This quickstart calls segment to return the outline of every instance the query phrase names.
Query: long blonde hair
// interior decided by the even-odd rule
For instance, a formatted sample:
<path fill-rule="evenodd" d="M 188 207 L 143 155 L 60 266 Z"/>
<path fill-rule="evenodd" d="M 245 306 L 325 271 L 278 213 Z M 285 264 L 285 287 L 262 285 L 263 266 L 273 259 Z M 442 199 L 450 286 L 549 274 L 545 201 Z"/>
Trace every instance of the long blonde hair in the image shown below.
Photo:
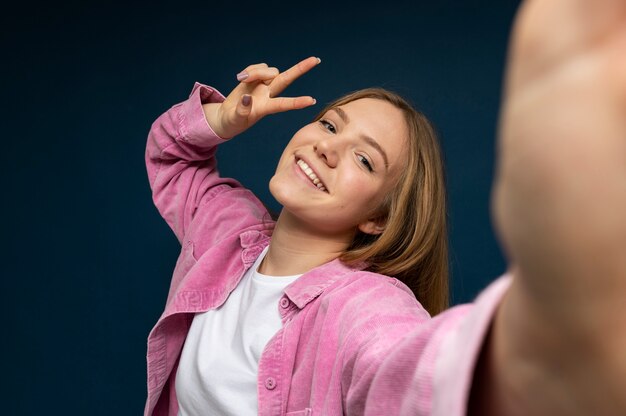
<path fill-rule="evenodd" d="M 348 94 L 328 104 L 315 120 L 319 120 L 328 110 L 362 98 L 379 99 L 390 103 L 403 112 L 408 128 L 406 166 L 393 189 L 386 197 L 380 209 L 386 215 L 385 230 L 377 236 L 358 232 L 349 247 L 340 257 L 342 261 L 351 264 L 366 262 L 368 270 L 398 278 L 411 288 L 419 301 L 432 316 L 448 308 L 449 299 L 448 268 L 447 219 L 444 170 L 441 152 L 435 129 L 426 117 L 399 95 L 381 88 L 368 88 Z"/>

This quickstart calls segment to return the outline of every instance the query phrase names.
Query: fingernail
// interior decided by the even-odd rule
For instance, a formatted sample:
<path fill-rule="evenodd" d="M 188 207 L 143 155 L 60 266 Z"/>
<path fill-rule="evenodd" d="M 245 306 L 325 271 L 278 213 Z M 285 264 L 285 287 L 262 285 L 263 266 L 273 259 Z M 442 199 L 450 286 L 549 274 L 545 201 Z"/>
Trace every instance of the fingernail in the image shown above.
<path fill-rule="evenodd" d="M 241 71 L 243 72 L 238 73 L 236 77 L 238 81 L 242 81 L 246 79 L 250 75 L 245 71 Z"/>
<path fill-rule="evenodd" d="M 251 96 L 246 94 L 245 96 L 244 94 L 241 101 L 243 105 L 247 107 L 248 106 L 251 104 Z"/>
<path fill-rule="evenodd" d="M 321 63 L 321 58 L 317 57 L 316 58 L 318 62 L 318 64 Z"/>
<path fill-rule="evenodd" d="M 313 105 L 316 104 L 316 99 L 312 98 L 313 104 Z"/>

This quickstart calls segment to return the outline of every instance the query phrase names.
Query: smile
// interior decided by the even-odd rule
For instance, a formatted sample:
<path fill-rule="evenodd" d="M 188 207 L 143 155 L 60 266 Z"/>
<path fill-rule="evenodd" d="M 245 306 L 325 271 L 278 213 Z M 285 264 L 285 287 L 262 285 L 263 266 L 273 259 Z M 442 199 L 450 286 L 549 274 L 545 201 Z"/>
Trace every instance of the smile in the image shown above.
<path fill-rule="evenodd" d="M 321 181 L 313 171 L 303 160 L 299 159 L 297 162 L 297 164 L 300 168 L 316 187 L 322 191 L 326 192 L 326 189 L 324 185 Z"/>

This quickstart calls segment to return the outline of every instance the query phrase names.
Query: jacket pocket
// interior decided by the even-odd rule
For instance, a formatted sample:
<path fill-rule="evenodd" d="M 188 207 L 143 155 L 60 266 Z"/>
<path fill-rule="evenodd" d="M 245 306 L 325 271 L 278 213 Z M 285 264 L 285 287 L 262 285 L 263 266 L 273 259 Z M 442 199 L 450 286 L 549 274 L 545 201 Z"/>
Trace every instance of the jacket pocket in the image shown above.
<path fill-rule="evenodd" d="M 306 409 L 298 411 L 291 412 L 287 412 L 286 415 L 287 416 L 312 416 L 312 409 L 308 408 L 306 408 Z"/>

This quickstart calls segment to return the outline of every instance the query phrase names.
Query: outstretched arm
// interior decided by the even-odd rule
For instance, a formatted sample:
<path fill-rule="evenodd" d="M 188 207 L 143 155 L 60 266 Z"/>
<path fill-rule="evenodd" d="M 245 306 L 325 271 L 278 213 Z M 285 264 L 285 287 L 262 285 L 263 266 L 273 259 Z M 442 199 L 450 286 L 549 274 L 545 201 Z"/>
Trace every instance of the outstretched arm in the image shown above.
<path fill-rule="evenodd" d="M 501 118 L 497 172 L 493 196 L 495 223 L 515 280 L 496 317 L 491 339 L 475 383 L 474 404 L 481 414 L 532 414 L 537 415 L 626 414 L 626 396 L 622 393 L 626 380 L 626 203 L 626 2 L 622 0 L 528 0 L 522 6 L 513 31 Z"/>

